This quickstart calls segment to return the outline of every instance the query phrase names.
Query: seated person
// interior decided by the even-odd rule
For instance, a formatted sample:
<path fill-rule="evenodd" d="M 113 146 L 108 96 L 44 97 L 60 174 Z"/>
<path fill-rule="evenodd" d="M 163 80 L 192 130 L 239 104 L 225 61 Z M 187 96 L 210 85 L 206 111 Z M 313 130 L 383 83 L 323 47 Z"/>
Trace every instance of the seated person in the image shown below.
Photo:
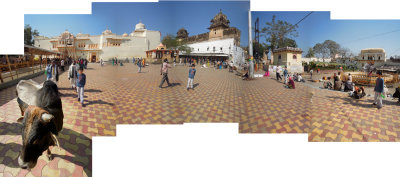
<path fill-rule="evenodd" d="M 359 99 L 365 96 L 366 96 L 366 94 L 364 90 L 364 87 L 357 87 L 356 85 L 354 92 L 353 91 L 353 96 L 355 99 Z"/>
<path fill-rule="evenodd" d="M 399 98 L 398 103 L 400 103 L 400 85 L 397 89 L 396 87 L 396 90 L 394 94 L 393 93 L 393 98 L 398 98 L 398 100 Z"/>
<path fill-rule="evenodd" d="M 242 77 L 243 80 L 248 80 L 249 78 L 249 73 L 247 69 L 245 73 Z"/>
<path fill-rule="evenodd" d="M 295 89 L 295 84 L 292 76 L 289 77 L 289 82 L 287 84 L 288 88 L 293 89 Z"/>
<path fill-rule="evenodd" d="M 295 73 L 293 76 L 293 80 L 296 81 L 298 81 L 298 73 Z"/>
<path fill-rule="evenodd" d="M 330 81 L 326 81 L 323 83 L 323 87 L 326 89 L 332 89 L 333 87 L 331 82 Z"/>
<path fill-rule="evenodd" d="M 268 70 L 267 70 L 264 75 L 264 77 L 268 77 L 270 75 Z"/>
<path fill-rule="evenodd" d="M 341 90 L 342 84 L 340 80 L 338 74 L 337 76 L 335 72 L 333 77 L 334 81 L 334 90 L 342 91 Z"/>
<path fill-rule="evenodd" d="M 304 82 L 306 81 L 302 78 L 301 74 L 298 74 L 297 79 L 298 82 Z"/>
<path fill-rule="evenodd" d="M 353 91 L 353 87 L 352 78 L 350 74 L 349 75 L 347 82 L 343 82 L 344 84 L 344 92 Z"/>

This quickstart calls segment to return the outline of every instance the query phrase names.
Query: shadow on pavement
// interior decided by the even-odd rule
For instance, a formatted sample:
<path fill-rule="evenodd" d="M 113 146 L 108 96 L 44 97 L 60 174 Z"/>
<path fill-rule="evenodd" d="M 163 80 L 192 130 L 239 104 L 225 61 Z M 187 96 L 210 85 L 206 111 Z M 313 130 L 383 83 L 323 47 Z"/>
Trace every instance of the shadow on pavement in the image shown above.
<path fill-rule="evenodd" d="M 180 83 L 171 83 L 169 87 L 181 86 L 180 85 L 182 84 Z"/>
<path fill-rule="evenodd" d="M 100 100 L 95 100 L 91 101 L 89 99 L 87 105 L 98 104 L 104 104 L 112 106 L 114 106 L 114 104 L 112 103 L 107 102 Z"/>
<path fill-rule="evenodd" d="M 73 130 L 67 129 L 63 129 L 60 133 L 58 137 L 60 144 L 61 150 L 56 147 L 51 147 L 51 149 L 54 159 L 49 162 L 46 161 L 47 165 L 48 165 L 57 158 L 63 159 L 78 166 L 82 167 L 83 171 L 88 175 L 86 176 L 91 176 L 92 172 L 92 142 L 89 138 L 84 135 Z M 22 145 L 17 143 L 12 142 L 10 143 L 0 143 L 0 164 L 13 168 L 19 168 L 18 162 L 18 158 Z M 37 164 L 35 168 L 31 169 L 32 171 L 36 168 L 42 168 L 44 167 Z M 41 158 L 45 157 L 47 160 L 46 151 L 42 154 Z M 58 166 L 58 170 L 67 168 L 68 167 Z M 65 153 L 61 153 L 65 150 Z"/>
<path fill-rule="evenodd" d="M 0 135 L 20 135 L 21 133 L 20 131 L 22 127 L 23 126 L 18 123 L 17 122 L 13 123 L 4 122 L 0 122 Z"/>
<path fill-rule="evenodd" d="M 84 92 L 93 92 L 98 93 L 103 92 L 101 90 L 93 89 L 86 89 L 88 90 L 84 90 Z"/>
<path fill-rule="evenodd" d="M 17 159 L 19 155 L 19 153 L 23 145 L 12 142 L 13 143 L 5 143 L 7 144 L 0 143 L 0 150 L 1 148 L 0 155 L 0 164 L 4 164 L 6 166 L 13 168 L 19 168 L 18 160 Z M 1 158 L 2 157 L 4 158 Z"/>

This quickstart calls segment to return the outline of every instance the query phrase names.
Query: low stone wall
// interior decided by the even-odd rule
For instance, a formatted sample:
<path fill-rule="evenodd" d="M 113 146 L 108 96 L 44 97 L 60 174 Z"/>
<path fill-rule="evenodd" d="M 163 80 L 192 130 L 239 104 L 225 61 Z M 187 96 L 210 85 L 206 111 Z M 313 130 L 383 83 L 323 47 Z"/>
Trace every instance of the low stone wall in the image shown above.
<path fill-rule="evenodd" d="M 0 84 L 0 90 L 10 87 L 11 87 L 19 83 L 20 80 L 28 80 L 39 76 L 45 73 L 43 72 L 45 71 L 41 71 L 33 74 L 18 78 L 19 79 L 16 79 Z"/>

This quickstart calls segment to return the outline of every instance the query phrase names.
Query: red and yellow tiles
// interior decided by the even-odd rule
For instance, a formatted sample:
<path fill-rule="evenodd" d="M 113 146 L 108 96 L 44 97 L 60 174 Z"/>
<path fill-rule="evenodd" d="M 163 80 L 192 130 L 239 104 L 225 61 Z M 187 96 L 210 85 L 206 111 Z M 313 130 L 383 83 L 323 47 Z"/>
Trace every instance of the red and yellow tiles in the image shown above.
<path fill-rule="evenodd" d="M 317 89 L 312 89 L 313 94 L 312 105 L 312 113 L 311 128 L 309 134 L 309 141 L 338 141 L 342 142 L 353 141 L 366 141 L 370 142 L 379 141 L 400 141 L 400 107 L 395 101 L 390 98 L 383 101 L 384 107 L 379 110 L 376 107 L 372 106 L 373 101 L 373 97 L 365 97 L 359 100 L 354 99 L 350 97 L 346 93 L 340 92 Z"/>
<path fill-rule="evenodd" d="M 296 89 L 285 89 L 283 83 L 275 80 L 275 78 L 267 77 L 257 78 L 254 80 L 244 82 L 243 94 L 244 104 L 246 115 L 241 117 L 239 128 L 240 128 L 240 133 L 306 133 L 309 131 L 310 121 L 310 107 L 311 93 L 309 92 L 309 88 L 301 84 L 296 83 Z"/>

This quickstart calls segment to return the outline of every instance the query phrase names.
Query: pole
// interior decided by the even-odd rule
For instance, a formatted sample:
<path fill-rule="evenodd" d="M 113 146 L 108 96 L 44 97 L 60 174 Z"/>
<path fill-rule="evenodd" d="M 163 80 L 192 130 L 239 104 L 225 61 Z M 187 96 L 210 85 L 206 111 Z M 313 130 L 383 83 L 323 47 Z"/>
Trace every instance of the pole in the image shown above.
<path fill-rule="evenodd" d="M 9 55 L 6 55 L 6 59 L 8 64 L 9 70 L 12 80 L 13 80 L 13 77 L 10 63 L 8 56 Z"/>
<path fill-rule="evenodd" d="M 252 24 L 251 17 L 251 11 L 249 11 L 248 14 L 248 32 L 249 38 L 248 36 L 249 40 L 249 55 L 250 59 L 249 64 L 249 76 L 250 78 L 254 78 L 254 68 L 253 55 L 253 51 L 252 34 L 252 29 L 251 22 Z"/>

